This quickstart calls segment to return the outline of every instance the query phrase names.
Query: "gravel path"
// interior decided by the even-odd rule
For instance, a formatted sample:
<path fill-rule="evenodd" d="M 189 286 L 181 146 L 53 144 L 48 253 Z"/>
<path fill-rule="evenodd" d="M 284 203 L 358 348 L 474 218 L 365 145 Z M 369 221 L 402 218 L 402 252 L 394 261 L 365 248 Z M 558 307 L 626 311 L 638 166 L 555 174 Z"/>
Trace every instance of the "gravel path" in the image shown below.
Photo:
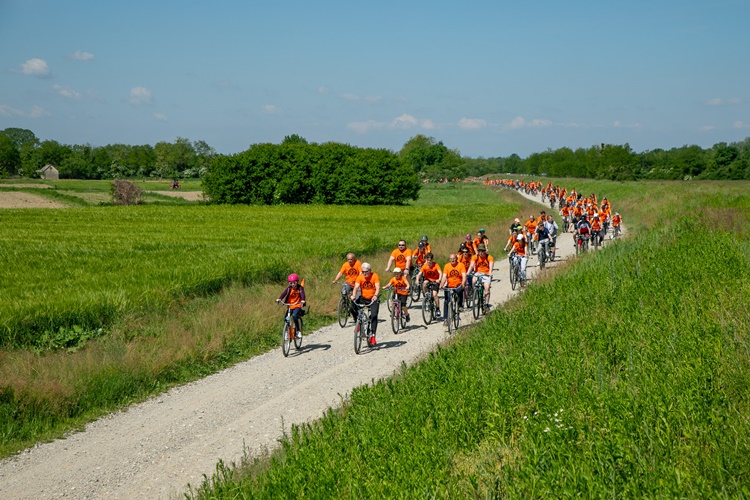
<path fill-rule="evenodd" d="M 387 321 L 388 310 L 384 303 L 381 308 L 377 347 L 371 350 L 365 347 L 360 355 L 353 353 L 352 327 L 340 328 L 337 323 L 305 336 L 302 349 L 284 358 L 279 348 L 196 382 L 180 387 L 87 425 L 84 432 L 75 433 L 64 439 L 40 445 L 0 462 L 0 498 L 174 498 L 186 490 L 186 484 L 199 485 L 204 474 L 212 474 L 219 459 L 229 463 L 240 460 L 245 446 L 251 454 L 276 445 L 284 430 L 292 425 L 311 421 L 321 416 L 329 406 L 338 406 L 354 387 L 391 375 L 404 363 L 411 364 L 421 359 L 449 336 L 442 323 L 424 327 L 419 309 L 414 309 L 409 329 L 394 336 Z M 489 250 L 496 259 L 491 299 L 496 306 L 514 296 L 508 278 L 508 261 L 501 249 L 505 243 L 496 236 Z M 574 254 L 571 234 L 560 234 L 557 255 L 564 259 Z M 529 261 L 530 280 L 539 272 L 536 257 Z M 463 313 L 462 326 L 471 323 L 470 313 Z M 381 275 L 383 265 L 374 267 Z"/>

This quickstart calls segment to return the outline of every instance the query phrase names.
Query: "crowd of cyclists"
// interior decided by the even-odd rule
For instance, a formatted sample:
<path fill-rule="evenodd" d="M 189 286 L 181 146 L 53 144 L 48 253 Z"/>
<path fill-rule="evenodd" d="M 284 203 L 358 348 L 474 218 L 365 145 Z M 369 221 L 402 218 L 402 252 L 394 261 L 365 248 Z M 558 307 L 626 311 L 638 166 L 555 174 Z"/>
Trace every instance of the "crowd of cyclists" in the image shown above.
<path fill-rule="evenodd" d="M 436 317 L 448 323 L 448 307 L 452 293 L 457 293 L 459 310 L 463 309 L 465 290 L 479 286 L 483 287 L 485 304 L 489 304 L 495 259 L 489 252 L 490 243 L 485 230 L 480 228 L 475 235 L 469 234 L 457 245 L 457 252 L 449 254 L 447 263 L 442 266 L 436 262 L 427 234 L 423 236 L 412 250 L 405 240 L 400 240 L 389 256 L 384 272 L 393 275 L 382 288 L 379 276 L 368 262 L 360 262 L 354 253 L 349 253 L 332 283 L 337 283 L 343 278 L 342 294 L 350 299 L 349 313 L 355 321 L 355 334 L 361 325 L 357 322 L 359 307 L 366 306 L 370 311 L 370 346 L 376 345 L 380 290 L 393 290 L 406 322 L 411 320 L 408 305 L 412 286 L 419 286 L 423 295 L 431 294 L 435 305 Z M 577 253 L 586 249 L 590 240 L 600 245 L 611 226 L 614 238 L 620 234 L 622 219 L 618 212 L 613 213 L 611 204 L 606 197 L 599 202 L 595 194 L 586 196 L 579 192 L 539 181 L 524 182 L 520 180 L 500 179 L 485 182 L 485 184 L 518 190 L 534 196 L 541 194 L 542 202 L 549 203 L 551 212 L 557 211 L 562 220 L 561 226 L 543 209 L 538 216 L 532 215 L 523 223 L 516 217 L 510 225 L 504 250 L 512 265 L 520 266 L 520 285 L 525 286 L 528 260 L 531 255 L 538 254 L 541 268 L 545 261 L 554 261 L 558 232 L 573 232 Z M 300 332 L 297 322 L 305 301 L 305 294 L 298 275 L 290 274 L 288 278 L 289 286 L 277 300 L 294 308 L 295 331 Z M 440 309 L 441 289 L 443 305 Z"/>

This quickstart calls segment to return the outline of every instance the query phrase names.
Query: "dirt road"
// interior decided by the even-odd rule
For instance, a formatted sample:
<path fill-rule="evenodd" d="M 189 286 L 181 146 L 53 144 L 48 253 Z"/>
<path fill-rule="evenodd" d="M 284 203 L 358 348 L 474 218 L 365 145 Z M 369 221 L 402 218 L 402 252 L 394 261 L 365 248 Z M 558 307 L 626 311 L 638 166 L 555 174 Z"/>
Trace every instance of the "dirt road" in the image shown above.
<path fill-rule="evenodd" d="M 219 458 L 229 463 L 242 457 L 244 445 L 250 453 L 275 446 L 283 431 L 292 425 L 317 419 L 330 406 L 337 406 L 354 387 L 391 375 L 404 362 L 413 364 L 449 336 L 442 324 L 423 326 L 418 308 L 413 310 L 411 326 L 404 332 L 394 336 L 386 320 L 388 311 L 384 304 L 381 308 L 377 347 L 357 355 L 353 352 L 352 327 L 341 328 L 336 324 L 305 336 L 302 350 L 284 358 L 279 348 L 196 382 L 181 387 L 87 425 L 85 431 L 73 434 L 66 439 L 40 445 L 0 463 L 0 498 L 171 498 L 183 493 L 188 483 L 200 484 L 203 474 L 212 474 Z M 508 277 L 508 261 L 501 249 L 505 242 L 496 234 L 489 251 L 496 259 L 491 301 L 497 305 L 513 296 Z M 575 252 L 570 234 L 560 234 L 557 255 L 565 260 Z M 532 280 L 540 272 L 536 258 L 529 261 L 529 275 Z M 470 313 L 463 313 L 462 325 L 470 324 Z M 384 263 L 372 266 L 383 276 Z"/>

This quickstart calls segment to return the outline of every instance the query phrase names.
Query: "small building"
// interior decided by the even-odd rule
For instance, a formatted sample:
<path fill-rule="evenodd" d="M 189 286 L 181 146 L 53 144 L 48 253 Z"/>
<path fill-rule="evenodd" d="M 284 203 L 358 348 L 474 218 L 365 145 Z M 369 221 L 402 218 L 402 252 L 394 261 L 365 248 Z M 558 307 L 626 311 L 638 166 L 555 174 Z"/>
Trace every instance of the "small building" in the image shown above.
<path fill-rule="evenodd" d="M 51 180 L 59 180 L 59 172 L 52 164 L 47 164 L 42 168 L 36 171 L 37 175 L 38 173 L 42 179 Z"/>

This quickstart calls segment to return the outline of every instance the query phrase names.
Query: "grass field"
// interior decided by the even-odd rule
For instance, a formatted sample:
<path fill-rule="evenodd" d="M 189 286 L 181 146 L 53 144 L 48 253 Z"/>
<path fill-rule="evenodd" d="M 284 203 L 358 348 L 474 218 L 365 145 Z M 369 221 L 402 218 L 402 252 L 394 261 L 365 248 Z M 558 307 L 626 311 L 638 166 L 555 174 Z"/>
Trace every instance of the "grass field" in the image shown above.
<path fill-rule="evenodd" d="M 575 183 L 611 198 L 633 230 L 629 238 L 568 265 L 555 279 L 529 288 L 526 293 L 419 364 L 403 370 L 400 376 L 355 390 L 342 409 L 329 411 L 319 422 L 294 430 L 269 458 L 250 460 L 238 470 L 219 463 L 216 475 L 193 495 L 199 498 L 399 497 L 484 498 L 582 497 L 587 498 L 747 498 L 750 494 L 750 349 L 750 186 L 746 183 L 610 183 Z"/>
<path fill-rule="evenodd" d="M 181 206 L 148 205 L 133 207 L 96 206 L 54 210 L 0 210 L 0 265 L 5 270 L 0 277 L 0 339 L 0 381 L 0 456 L 74 427 L 101 414 L 174 385 L 191 380 L 278 345 L 274 327 L 279 313 L 272 306 L 286 275 L 293 270 L 306 277 L 309 296 L 314 297 L 310 328 L 331 321 L 338 292 L 330 283 L 348 250 L 383 264 L 400 237 L 414 244 L 422 234 L 428 234 L 439 256 L 454 250 L 461 236 L 484 225 L 491 234 L 518 212 L 521 202 L 506 202 L 508 193 L 495 193 L 476 185 L 427 186 L 420 201 L 405 207 L 276 206 L 267 207 L 187 205 Z M 89 189 L 87 180 L 78 189 Z"/>

